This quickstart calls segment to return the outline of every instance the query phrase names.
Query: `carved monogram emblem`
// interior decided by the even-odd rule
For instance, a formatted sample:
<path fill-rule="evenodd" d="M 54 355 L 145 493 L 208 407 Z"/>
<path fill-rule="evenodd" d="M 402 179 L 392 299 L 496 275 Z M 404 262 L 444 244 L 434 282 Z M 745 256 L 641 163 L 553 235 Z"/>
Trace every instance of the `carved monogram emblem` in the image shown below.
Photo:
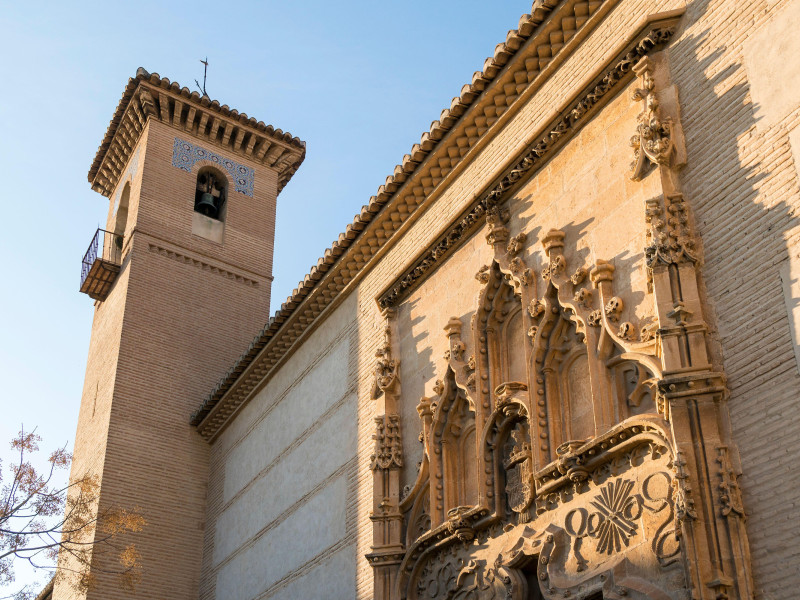
<path fill-rule="evenodd" d="M 565 530 L 575 538 L 591 537 L 597 539 L 597 549 L 599 553 L 611 555 L 620 551 L 629 545 L 631 539 L 637 532 L 637 522 L 642 512 L 642 501 L 640 496 L 632 493 L 635 485 L 634 481 L 625 479 L 608 482 L 589 504 L 596 510 L 592 512 L 584 508 L 574 509 L 567 514 L 565 521 Z M 579 561 L 586 565 L 585 561 Z"/>
<path fill-rule="evenodd" d="M 631 492 L 635 483 L 629 479 L 609 482 L 591 503 L 598 511 L 591 516 L 598 521 L 596 528 L 598 541 L 598 552 L 609 554 L 621 551 L 623 544 L 627 546 L 631 537 L 635 535 L 637 528 L 635 521 L 641 514 L 641 503 Z"/>

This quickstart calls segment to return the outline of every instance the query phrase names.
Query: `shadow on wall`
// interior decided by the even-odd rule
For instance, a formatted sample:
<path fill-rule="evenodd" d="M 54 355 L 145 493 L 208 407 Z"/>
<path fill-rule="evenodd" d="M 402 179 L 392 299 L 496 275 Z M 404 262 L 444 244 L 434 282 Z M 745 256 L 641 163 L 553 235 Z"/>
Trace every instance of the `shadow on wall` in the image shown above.
<path fill-rule="evenodd" d="M 683 27 L 669 50 L 672 78 L 679 90 L 689 164 L 681 172 L 681 185 L 692 211 L 704 259 L 700 291 L 708 308 L 713 360 L 719 365 L 723 358 L 731 395 L 729 406 L 734 438 L 740 451 L 743 471 L 741 485 L 745 499 L 756 589 L 762 598 L 787 598 L 796 574 L 784 569 L 779 573 L 773 565 L 796 563 L 798 554 L 794 541 L 799 529 L 784 507 L 800 505 L 800 489 L 773 475 L 781 454 L 786 462 L 800 430 L 796 396 L 800 383 L 778 269 L 787 261 L 789 249 L 785 240 L 798 230 L 796 172 L 785 159 L 790 152 L 785 128 L 757 126 L 758 105 L 752 102 L 743 58 L 742 39 L 732 27 L 754 29 L 754 21 L 766 15 L 766 2 L 738 3 L 724 1 L 696 0 L 689 3 Z M 800 298 L 793 298 L 789 310 L 800 309 Z"/>
<path fill-rule="evenodd" d="M 406 360 L 400 364 L 400 379 L 403 392 L 401 398 L 406 401 L 400 403 L 399 410 L 403 423 L 419 424 L 419 430 L 406 431 L 403 435 L 404 442 L 405 466 L 401 474 L 400 489 L 415 482 L 417 474 L 417 465 L 423 458 L 423 445 L 417 438 L 422 426 L 416 408 L 416 403 L 408 400 L 418 399 L 425 394 L 425 383 L 436 379 L 436 369 L 433 360 L 433 350 L 429 340 L 430 332 L 420 328 L 425 319 L 424 315 L 412 316 L 418 313 L 419 300 L 411 300 L 403 304 L 398 313 L 396 331 L 406 333 L 399 341 L 398 348 L 413 348 L 416 360 L 412 365 Z"/>

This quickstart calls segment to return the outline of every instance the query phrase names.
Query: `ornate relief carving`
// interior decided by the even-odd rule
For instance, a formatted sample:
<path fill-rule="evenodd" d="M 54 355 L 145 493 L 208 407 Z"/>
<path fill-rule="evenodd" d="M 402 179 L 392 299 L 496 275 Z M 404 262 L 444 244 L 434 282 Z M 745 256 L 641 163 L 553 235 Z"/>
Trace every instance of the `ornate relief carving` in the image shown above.
<path fill-rule="evenodd" d="M 717 453 L 716 461 L 719 463 L 719 473 L 720 481 L 719 485 L 720 493 L 720 500 L 722 504 L 721 511 L 723 516 L 737 515 L 744 518 L 744 513 L 740 489 L 738 485 L 738 477 L 734 471 L 729 459 L 727 446 L 721 446 L 716 449 Z"/>
<path fill-rule="evenodd" d="M 691 230 L 688 223 L 688 216 L 685 202 L 681 194 L 669 194 L 668 196 L 650 199 L 646 200 L 646 221 L 649 227 L 647 231 L 647 244 L 645 248 L 645 255 L 648 267 L 652 270 L 653 266 L 657 264 L 669 265 L 685 262 L 696 263 L 695 244 Z"/>
<path fill-rule="evenodd" d="M 663 194 L 646 201 L 647 242 L 645 250 L 649 289 L 654 294 L 655 322 L 642 329 L 641 340 L 655 340 L 662 364 L 663 377 L 658 381 L 657 404 L 659 413 L 671 422 L 676 439 L 672 481 L 677 530 L 693 559 L 690 570 L 692 595 L 697 598 L 750 598 L 753 593 L 747 539 L 742 523 L 742 507 L 735 476 L 728 457 L 729 433 L 721 424 L 727 420 L 725 402 L 727 395 L 723 375 L 712 370 L 708 354 L 703 301 L 699 294 L 696 245 L 690 228 L 687 204 L 677 186 L 676 170 L 685 160 L 676 88 L 667 86 L 669 78 L 665 55 L 656 55 L 649 61 L 642 61 L 635 67 L 644 84 L 634 98 L 645 103 L 634 144 L 637 151 L 633 179 L 643 178 L 648 166 L 657 168 Z M 703 440 L 695 439 L 701 430 Z M 715 440 L 724 444 L 712 446 Z"/>
<path fill-rule="evenodd" d="M 558 124 L 512 170 L 513 175 L 486 197 L 483 212 L 495 259 L 475 276 L 482 285 L 469 336 L 461 334 L 465 324 L 453 317 L 444 328 L 448 337 L 447 368 L 435 390 L 437 397 L 420 401 L 419 410 L 425 426 L 426 452 L 431 458 L 430 529 L 416 528 L 398 573 L 396 598 L 504 598 L 508 599 L 589 597 L 666 599 L 748 597 L 749 583 L 735 458 L 727 455 L 727 433 L 718 428 L 726 394 L 723 377 L 710 371 L 705 348 L 705 328 L 694 268 L 696 261 L 685 201 L 672 187 L 676 178 L 665 171 L 681 164 L 681 136 L 672 96 L 663 96 L 661 58 L 641 62 L 631 59 L 642 82 L 638 98 L 646 106 L 637 126 L 637 177 L 659 168 L 664 195 L 648 202 L 646 264 L 651 275 L 652 309 L 614 280 L 614 263 L 574 264 L 582 254 L 563 250 L 573 240 L 553 229 L 541 238 L 544 257 L 540 281 L 526 263 L 530 259 L 529 237 L 514 231 L 500 202 L 505 194 L 570 127 Z M 447 489 L 466 472 L 464 462 L 447 470 L 445 436 L 462 432 L 467 398 L 477 433 L 477 500 L 463 503 Z"/>
<path fill-rule="evenodd" d="M 372 470 L 379 469 L 401 468 L 403 466 L 402 453 L 402 441 L 400 431 L 400 420 L 399 415 L 395 414 L 383 415 L 375 418 L 376 426 L 376 434 L 372 435 L 376 443 L 375 448 L 375 452 L 372 456 Z"/>
<path fill-rule="evenodd" d="M 678 451 L 672 463 L 672 467 L 674 474 L 674 478 L 672 482 L 673 488 L 673 499 L 675 507 L 677 519 L 681 521 L 697 519 L 697 514 L 695 508 L 694 500 L 691 496 L 691 487 L 688 481 L 689 477 L 685 468 L 686 461 L 682 452 Z"/>
<path fill-rule="evenodd" d="M 530 433 L 528 425 L 525 421 L 517 421 L 513 426 L 503 447 L 502 464 L 505 471 L 505 489 L 508 505 L 510 510 L 520 515 L 518 522 L 525 522 L 531 519 L 528 510 L 533 501 L 534 493 L 533 466 Z M 498 396 L 502 395 L 506 390 L 501 390 Z M 502 401 L 498 400 L 498 405 Z"/>
<path fill-rule="evenodd" d="M 400 384 L 397 376 L 400 363 L 399 359 L 393 358 L 391 348 L 391 328 L 390 321 L 395 315 L 394 309 L 383 312 L 386 318 L 383 328 L 383 340 L 375 354 L 376 358 L 376 362 L 372 392 L 372 398 L 375 399 L 387 392 L 397 394 L 400 390 L 395 388 Z"/>
<path fill-rule="evenodd" d="M 613 554 L 619 552 L 630 544 L 630 539 L 637 533 L 637 521 L 642 513 L 641 498 L 631 493 L 634 487 L 634 481 L 626 479 L 619 479 L 605 485 L 590 503 L 596 510 L 592 513 L 588 513 L 586 521 L 589 529 L 589 534 L 597 538 L 597 552 L 604 554 Z M 575 509 L 583 511 L 587 509 Z"/>
<path fill-rule="evenodd" d="M 397 403 L 400 390 L 398 371 L 400 361 L 394 358 L 391 346 L 393 325 L 396 314 L 394 310 L 383 311 L 384 319 L 381 344 L 376 352 L 376 365 L 373 378 L 372 397 L 376 402 L 378 415 L 375 416 L 376 431 L 374 435 L 375 449 L 371 459 L 371 468 L 373 472 L 373 508 L 370 518 L 373 523 L 373 549 L 366 557 L 375 570 L 374 575 L 377 587 L 388 588 L 393 580 L 393 570 L 403 557 L 404 549 L 401 533 L 402 513 L 400 509 L 400 470 L 403 466 L 403 457 L 400 418 L 397 412 Z"/>
<path fill-rule="evenodd" d="M 426 562 L 415 587 L 415 597 L 421 600 L 503 600 L 508 597 L 504 582 L 495 569 L 487 565 L 487 561 L 482 559 L 472 559 L 462 556 L 463 553 L 451 547 L 448 551 L 442 553 L 433 560 Z"/>
<path fill-rule="evenodd" d="M 668 118 L 661 119 L 659 108 L 660 104 L 655 93 L 655 80 L 653 76 L 653 62 L 649 57 L 645 56 L 633 67 L 636 74 L 640 79 L 642 86 L 633 92 L 633 100 L 643 102 L 643 112 L 639 115 L 636 133 L 631 140 L 631 145 L 634 150 L 634 161 L 631 166 L 631 179 L 638 181 L 644 177 L 649 164 L 669 166 L 675 150 L 673 138 L 673 127 L 672 120 Z"/>

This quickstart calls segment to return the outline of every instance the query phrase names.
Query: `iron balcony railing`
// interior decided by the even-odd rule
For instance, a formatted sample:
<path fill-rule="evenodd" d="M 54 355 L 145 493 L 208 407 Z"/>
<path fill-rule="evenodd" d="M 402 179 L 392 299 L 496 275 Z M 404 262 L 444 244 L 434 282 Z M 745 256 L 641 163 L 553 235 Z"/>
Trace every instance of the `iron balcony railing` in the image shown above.
<path fill-rule="evenodd" d="M 105 297 L 109 288 L 120 268 L 123 244 L 123 236 L 115 233 L 98 228 L 83 258 L 81 272 L 80 290 L 93 297 L 100 296 Z"/>

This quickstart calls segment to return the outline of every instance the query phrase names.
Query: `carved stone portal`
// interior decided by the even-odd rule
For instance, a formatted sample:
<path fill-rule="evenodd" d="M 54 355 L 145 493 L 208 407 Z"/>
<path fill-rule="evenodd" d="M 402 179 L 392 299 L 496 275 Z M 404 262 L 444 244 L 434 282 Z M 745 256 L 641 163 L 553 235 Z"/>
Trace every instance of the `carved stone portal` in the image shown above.
<path fill-rule="evenodd" d="M 510 231 L 510 214 L 494 195 L 485 212 L 487 239 L 495 258 L 475 275 L 481 289 L 470 326 L 453 316 L 445 325 L 447 366 L 434 386 L 435 396 L 418 401 L 424 452 L 416 481 L 400 500 L 395 488 L 403 454 L 395 406 L 400 399 L 397 365 L 390 348 L 390 320 L 378 355 L 373 396 L 384 402 L 376 420 L 375 487 L 375 547 L 368 557 L 376 568 L 376 599 L 603 599 L 718 600 L 753 596 L 736 453 L 726 429 L 725 380 L 709 363 L 703 305 L 698 290 L 697 255 L 687 204 L 676 185 L 675 172 L 685 161 L 675 88 L 669 88 L 664 56 L 658 54 L 640 59 L 632 69 L 640 81 L 634 100 L 644 103 L 634 134 L 633 180 L 658 176 L 663 194 L 648 201 L 642 219 L 647 241 L 644 250 L 649 292 L 638 307 L 615 291 L 615 265 L 606 260 L 574 265 L 576 253 L 563 250 L 574 241 L 555 228 L 533 241 L 527 233 Z M 539 249 L 543 270 L 537 275 L 525 258 Z"/>

